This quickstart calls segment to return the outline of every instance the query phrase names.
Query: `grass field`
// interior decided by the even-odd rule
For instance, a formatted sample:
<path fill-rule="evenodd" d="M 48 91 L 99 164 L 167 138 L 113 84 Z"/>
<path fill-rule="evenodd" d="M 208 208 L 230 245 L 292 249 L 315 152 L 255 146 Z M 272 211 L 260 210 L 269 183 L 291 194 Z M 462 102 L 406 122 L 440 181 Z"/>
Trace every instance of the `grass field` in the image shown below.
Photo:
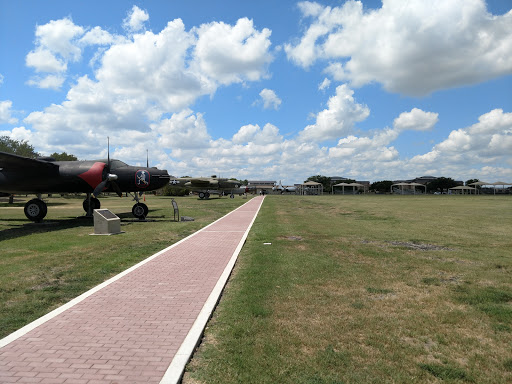
<path fill-rule="evenodd" d="M 31 198 L 16 200 L 15 205 L 9 205 L 6 199 L 0 200 L 0 338 L 5 336 L 138 262 L 180 240 L 224 215 L 247 201 L 238 196 L 234 199 L 224 198 L 205 201 L 192 197 L 176 197 L 181 215 L 193 217 L 196 221 L 184 222 L 172 222 L 174 216 L 170 198 L 149 195 L 146 202 L 150 210 L 147 222 L 140 222 L 132 217 L 131 210 L 133 203 L 130 198 L 107 197 L 101 198 L 102 207 L 107 208 L 122 218 L 121 230 L 126 233 L 113 236 L 88 236 L 94 232 L 92 219 L 76 219 L 84 214 L 82 207 L 83 198 L 64 198 L 58 197 L 47 199 L 49 213 L 42 224 L 32 223 L 25 218 L 23 211 L 24 202 Z"/>
<path fill-rule="evenodd" d="M 187 368 L 183 383 L 412 383 L 512 383 L 512 198 L 505 196 L 373 196 L 268 196 L 256 220 L 223 296 L 205 332 L 204 339 Z"/>

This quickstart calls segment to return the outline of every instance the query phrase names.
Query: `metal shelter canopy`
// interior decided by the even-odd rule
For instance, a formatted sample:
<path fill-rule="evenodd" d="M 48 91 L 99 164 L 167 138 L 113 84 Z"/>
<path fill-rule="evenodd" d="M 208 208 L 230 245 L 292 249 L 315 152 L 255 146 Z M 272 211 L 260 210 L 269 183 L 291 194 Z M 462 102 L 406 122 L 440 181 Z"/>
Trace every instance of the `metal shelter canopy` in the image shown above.
<path fill-rule="evenodd" d="M 344 191 L 345 186 L 351 186 L 353 191 L 352 194 L 355 194 L 355 188 L 364 187 L 364 185 L 359 183 L 344 183 L 344 182 L 332 186 L 332 192 L 334 195 L 334 187 L 338 187 L 341 186 L 342 188 L 342 192 L 343 196 L 345 194 Z"/>
<path fill-rule="evenodd" d="M 461 191 L 463 195 L 465 190 L 469 192 L 470 195 L 471 191 L 476 191 L 476 188 L 471 187 L 467 186 L 455 186 L 457 187 L 449 188 L 449 190 Z"/>
<path fill-rule="evenodd" d="M 478 181 L 476 182 L 471 183 L 467 184 L 470 186 L 474 186 L 476 188 L 478 186 L 489 185 L 491 185 L 492 184 L 484 181 Z M 477 188 L 476 191 L 477 194 L 481 193 L 480 192 Z"/>
<path fill-rule="evenodd" d="M 483 181 L 479 181 L 477 182 L 476 182 L 468 184 L 469 185 L 479 186 L 488 185 L 492 185 L 494 189 L 494 194 L 496 194 L 496 186 L 500 185 L 503 186 L 512 185 L 512 183 L 508 183 L 501 181 L 499 181 L 492 183 L 487 182 Z"/>
<path fill-rule="evenodd" d="M 498 182 L 491 183 L 488 185 L 493 185 L 494 187 L 494 194 L 496 194 L 496 186 L 500 185 L 504 187 L 504 186 L 508 185 L 512 185 L 512 183 L 508 183 L 501 181 L 496 181 Z"/>
<path fill-rule="evenodd" d="M 308 181 L 298 186 L 298 190 L 300 195 L 313 194 L 322 195 L 323 193 L 323 186 L 321 183 L 310 181 Z"/>

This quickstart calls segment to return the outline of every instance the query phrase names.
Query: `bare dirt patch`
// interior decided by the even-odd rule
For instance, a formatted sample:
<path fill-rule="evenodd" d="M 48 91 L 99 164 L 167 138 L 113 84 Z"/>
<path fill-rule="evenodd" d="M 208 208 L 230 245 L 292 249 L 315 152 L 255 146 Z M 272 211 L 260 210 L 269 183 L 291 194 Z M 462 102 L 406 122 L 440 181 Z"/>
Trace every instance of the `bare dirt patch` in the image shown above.
<path fill-rule="evenodd" d="M 424 251 L 437 251 L 441 250 L 448 251 L 452 251 L 453 249 L 445 247 L 432 244 L 427 244 L 417 243 L 407 242 L 393 241 L 389 243 L 396 246 L 401 246 L 406 247 L 412 249 Z"/>

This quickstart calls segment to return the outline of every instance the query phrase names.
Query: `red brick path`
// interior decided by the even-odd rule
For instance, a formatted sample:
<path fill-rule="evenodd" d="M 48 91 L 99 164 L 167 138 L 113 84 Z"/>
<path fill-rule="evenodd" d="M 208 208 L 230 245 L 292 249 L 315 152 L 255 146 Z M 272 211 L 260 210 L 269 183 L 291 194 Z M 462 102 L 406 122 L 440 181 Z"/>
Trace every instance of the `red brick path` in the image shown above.
<path fill-rule="evenodd" d="M 73 383 L 77 384 L 114 383 L 172 383 L 178 380 L 218 297 L 242 245 L 263 201 L 263 197 L 255 197 L 242 206 L 199 232 L 155 255 L 100 287 L 78 298 L 76 303 L 40 325 L 36 322 L 0 341 L 0 383 Z"/>

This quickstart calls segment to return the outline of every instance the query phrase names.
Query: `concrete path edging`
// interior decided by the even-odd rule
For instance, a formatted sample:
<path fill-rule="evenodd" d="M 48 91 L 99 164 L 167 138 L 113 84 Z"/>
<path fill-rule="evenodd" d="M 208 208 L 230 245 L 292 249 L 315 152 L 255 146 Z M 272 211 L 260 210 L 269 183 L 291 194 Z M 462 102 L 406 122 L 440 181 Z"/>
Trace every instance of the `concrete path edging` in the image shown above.
<path fill-rule="evenodd" d="M 229 262 L 224 271 L 210 295 L 200 313 L 172 361 L 169 367 L 161 380 L 160 384 L 178 384 L 184 373 L 186 365 L 189 361 L 196 347 L 199 343 L 205 328 L 218 302 L 224 288 L 233 269 L 239 254 L 245 242 L 255 220 L 263 203 L 264 196 L 256 213 L 247 229 L 241 239 Z"/>

